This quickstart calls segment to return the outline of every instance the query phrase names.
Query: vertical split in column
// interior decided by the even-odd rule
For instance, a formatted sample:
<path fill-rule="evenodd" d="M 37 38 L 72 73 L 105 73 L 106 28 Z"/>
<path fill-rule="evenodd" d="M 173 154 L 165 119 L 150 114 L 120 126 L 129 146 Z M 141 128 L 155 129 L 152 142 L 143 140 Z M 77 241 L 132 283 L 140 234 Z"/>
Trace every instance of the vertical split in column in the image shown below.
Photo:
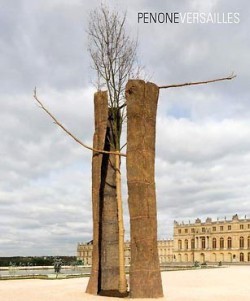
<path fill-rule="evenodd" d="M 115 164 L 115 155 L 93 152 L 92 163 L 92 199 L 93 221 L 93 241 L 92 264 L 92 270 L 86 292 L 91 294 L 112 295 L 117 293 L 119 284 L 118 237 L 118 223 L 117 212 Z M 109 151 L 114 150 L 114 138 L 111 130 L 110 117 L 108 106 L 108 99 L 107 92 L 97 92 L 94 97 L 95 117 L 95 131 L 93 141 L 93 147 L 96 149 Z"/>
<path fill-rule="evenodd" d="M 111 296 L 119 294 L 119 261 L 118 238 L 119 240 L 118 231 L 118 217 L 117 213 L 118 211 L 116 193 L 116 155 L 112 154 L 104 154 L 103 157 L 101 169 L 100 201 L 100 217 L 101 219 L 99 231 L 100 246 L 101 246 L 99 266 L 99 287 L 98 294 L 103 295 Z M 108 120 L 105 141 L 104 150 L 109 151 L 115 151 L 115 138 L 112 129 L 112 115 L 109 108 L 108 116 Z"/>
<path fill-rule="evenodd" d="M 93 239 L 92 262 L 92 267 L 91 274 L 86 291 L 86 292 L 94 295 L 98 293 L 98 288 L 100 256 L 101 247 L 99 243 L 100 237 L 99 238 L 100 218 L 100 197 L 101 175 L 101 170 L 103 155 L 99 153 L 93 152 L 92 161 L 92 204 L 93 226 Z M 97 92 L 94 96 L 94 106 L 95 126 L 95 130 L 93 138 L 93 148 L 98 149 L 104 149 L 106 133 L 108 117 L 108 103 L 107 92 Z"/>
<path fill-rule="evenodd" d="M 155 185 L 155 140 L 156 118 L 159 89 L 154 83 L 146 83 L 141 80 L 130 80 L 126 86 L 127 116 L 127 169 L 128 199 L 130 218 L 131 248 L 130 287 L 130 296 L 133 298 L 155 298 L 163 296 L 162 284 L 159 264 L 159 260 L 157 246 L 157 215 Z"/>

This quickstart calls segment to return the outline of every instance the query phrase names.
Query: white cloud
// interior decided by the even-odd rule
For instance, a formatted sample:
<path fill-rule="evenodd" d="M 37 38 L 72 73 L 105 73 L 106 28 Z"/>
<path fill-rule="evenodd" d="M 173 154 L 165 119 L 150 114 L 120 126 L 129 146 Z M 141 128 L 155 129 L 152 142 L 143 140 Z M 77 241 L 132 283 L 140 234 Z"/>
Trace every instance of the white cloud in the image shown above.
<path fill-rule="evenodd" d="M 213 11 L 213 10 L 216 6 L 218 2 L 218 0 L 212 0 L 208 2 L 202 2 L 198 0 L 193 0 L 190 4 L 191 7 L 191 11 L 209 12 Z"/>
<path fill-rule="evenodd" d="M 86 29 L 89 10 L 99 5 L 99 1 L 88 2 L 79 0 L 70 2 L 47 1 L 23 1 L 19 3 L 5 2 L 0 13 L 1 53 L 0 121 L 0 209 L 1 255 L 44 255 L 63 254 L 76 254 L 76 242 L 90 240 L 92 236 L 91 189 L 91 153 L 84 150 L 62 132 L 34 103 L 32 98 L 33 88 L 37 86 L 38 95 L 52 112 L 77 136 L 88 144 L 92 144 L 93 126 L 93 86 L 90 82 L 95 78 L 87 51 L 87 38 Z M 157 147 L 156 172 L 159 236 L 164 238 L 172 236 L 173 220 L 193 220 L 197 217 L 229 217 L 233 214 L 249 215 L 250 174 L 249 69 L 249 19 L 247 13 L 248 1 L 243 0 L 240 10 L 236 1 L 213 1 L 208 4 L 202 4 L 198 1 L 185 1 L 155 2 L 144 0 L 127 2 L 110 0 L 108 4 L 122 9 L 127 7 L 129 29 L 134 35 L 139 34 L 139 57 L 154 82 L 158 85 L 208 79 L 223 76 L 235 71 L 238 76 L 235 80 L 208 85 L 161 91 L 160 95 L 157 126 Z M 193 9 L 220 11 L 240 11 L 242 21 L 236 25 L 203 25 L 137 24 L 137 11 L 189 11 Z M 128 239 L 128 217 L 126 195 L 126 181 L 123 185 L 126 233 Z"/>
<path fill-rule="evenodd" d="M 170 161 L 202 162 L 203 164 L 208 161 L 217 160 L 221 158 L 235 155 L 241 156 L 250 152 L 250 122 L 247 120 L 223 120 L 218 122 L 212 121 L 203 123 L 193 122 L 187 119 L 159 118 L 158 123 L 157 136 L 158 134 L 158 155 L 166 158 Z"/>
<path fill-rule="evenodd" d="M 242 216 L 249 215 L 250 172 L 250 147 L 249 143 L 250 129 L 250 124 L 248 120 L 225 120 L 218 122 L 195 123 L 188 120 L 171 118 L 158 123 L 158 133 L 156 169 L 156 176 L 159 207 L 159 214 L 164 216 L 165 212 L 176 219 L 187 221 L 196 217 L 205 217 L 210 216 L 214 218 L 226 215 L 229 219 L 233 213 L 238 213 Z"/>

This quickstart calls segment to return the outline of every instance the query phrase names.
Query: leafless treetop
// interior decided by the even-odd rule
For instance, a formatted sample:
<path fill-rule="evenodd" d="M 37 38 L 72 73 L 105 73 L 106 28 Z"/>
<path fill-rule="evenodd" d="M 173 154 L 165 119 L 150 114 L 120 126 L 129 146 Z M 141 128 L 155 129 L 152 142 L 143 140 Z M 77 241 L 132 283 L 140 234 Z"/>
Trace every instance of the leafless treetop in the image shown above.
<path fill-rule="evenodd" d="M 113 108 L 119 108 L 120 104 L 124 101 L 124 91 L 127 80 L 131 74 L 136 55 L 137 41 L 132 39 L 126 32 L 125 28 L 126 12 L 122 16 L 116 11 L 111 11 L 105 6 L 103 5 L 90 13 L 88 32 L 89 36 L 89 51 L 93 62 L 93 66 L 97 73 L 98 80 L 97 82 L 98 90 L 104 87 L 108 90 L 110 107 Z"/>

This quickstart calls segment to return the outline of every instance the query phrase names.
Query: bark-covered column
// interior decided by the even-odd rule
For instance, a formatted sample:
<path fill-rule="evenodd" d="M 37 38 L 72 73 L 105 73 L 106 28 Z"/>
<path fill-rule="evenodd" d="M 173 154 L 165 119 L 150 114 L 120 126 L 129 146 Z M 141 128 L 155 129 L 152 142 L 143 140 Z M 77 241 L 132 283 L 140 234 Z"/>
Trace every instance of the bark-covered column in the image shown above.
<path fill-rule="evenodd" d="M 103 157 L 101 171 L 102 175 L 100 193 L 100 213 L 101 217 L 100 230 L 100 240 L 101 250 L 99 266 L 100 273 L 99 274 L 99 294 L 110 296 L 119 296 L 119 263 L 118 232 L 118 213 L 116 193 L 116 178 L 115 159 L 115 155 L 111 154 L 105 154 Z M 104 149 L 108 151 L 115 151 L 115 141 L 112 129 L 112 116 L 109 111 L 109 117 L 106 134 Z"/>
<path fill-rule="evenodd" d="M 92 159 L 92 199 L 93 221 L 93 240 L 92 267 L 91 276 L 87 287 L 86 292 L 92 294 L 109 294 L 118 291 L 119 268 L 118 257 L 118 231 L 117 208 L 116 196 L 115 175 L 115 155 L 103 154 L 94 152 Z M 97 92 L 94 97 L 95 117 L 95 131 L 93 141 L 93 147 L 100 150 L 104 149 L 108 151 L 112 149 L 112 142 L 113 138 L 110 129 L 110 125 L 108 107 L 108 98 L 106 92 Z"/>
<path fill-rule="evenodd" d="M 98 287 L 100 251 L 99 237 L 100 219 L 100 192 L 101 178 L 102 154 L 93 152 L 92 163 L 92 197 L 93 239 L 92 263 L 92 267 L 91 274 L 86 291 L 87 293 L 94 294 L 98 294 Z M 94 105 L 95 127 L 95 132 L 93 138 L 93 147 L 97 149 L 104 149 L 108 116 L 108 100 L 106 92 L 97 92 L 94 96 Z"/>
<path fill-rule="evenodd" d="M 155 139 L 156 117 L 159 89 L 154 83 L 146 83 L 141 80 L 130 80 L 127 84 L 126 89 L 127 111 L 127 169 L 128 199 L 130 218 L 131 248 L 130 285 L 130 296 L 133 298 L 155 298 L 163 296 L 162 286 L 157 245 L 157 216 L 155 186 L 155 167 Z"/>

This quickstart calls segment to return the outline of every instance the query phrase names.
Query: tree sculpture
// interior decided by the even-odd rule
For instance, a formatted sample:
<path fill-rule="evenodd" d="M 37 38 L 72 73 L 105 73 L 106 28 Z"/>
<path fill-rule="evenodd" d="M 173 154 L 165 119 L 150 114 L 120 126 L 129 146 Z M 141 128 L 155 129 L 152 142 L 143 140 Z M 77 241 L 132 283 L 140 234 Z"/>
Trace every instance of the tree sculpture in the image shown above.
<path fill-rule="evenodd" d="M 124 263 L 124 232 L 122 208 L 120 162 L 121 157 L 127 157 L 127 171 L 128 197 L 131 235 L 130 296 L 134 298 L 155 298 L 163 296 L 158 254 L 157 249 L 157 216 L 154 169 L 155 155 L 155 143 L 157 103 L 160 89 L 203 84 L 225 80 L 231 80 L 235 75 L 212 80 L 161 86 L 151 83 L 146 83 L 142 80 L 129 80 L 135 58 L 136 44 L 124 32 L 125 14 L 121 20 L 118 13 L 112 13 L 106 8 L 102 6 L 100 10 L 96 10 L 91 14 L 89 29 L 90 45 L 89 49 L 98 77 L 98 92 L 94 95 L 95 118 L 95 131 L 93 139 L 93 147 L 88 146 L 77 138 L 54 117 L 38 98 L 35 89 L 34 97 L 41 107 L 54 121 L 60 127 L 77 142 L 93 152 L 92 163 L 92 196 L 93 218 L 93 241 L 92 270 L 86 292 L 93 294 L 97 294 L 113 296 L 127 296 L 127 288 Z M 120 139 L 122 126 L 125 116 L 124 111 L 127 106 L 127 154 L 121 153 Z M 106 92 L 99 91 L 103 84 L 107 90 Z M 125 91 L 126 84 L 126 102 L 124 97 Z"/>
<path fill-rule="evenodd" d="M 87 288 L 87 292 L 96 294 L 97 293 L 104 295 L 126 295 L 127 287 L 125 275 L 124 258 L 124 230 L 122 208 L 120 167 L 120 158 L 119 153 L 121 148 L 120 143 L 122 124 L 124 120 L 124 110 L 122 107 L 124 100 L 124 93 L 125 85 L 131 73 L 135 58 L 136 48 L 136 43 L 126 34 L 124 26 L 126 17 L 124 14 L 121 19 L 117 12 L 111 12 L 103 4 L 100 8 L 93 11 L 90 16 L 88 32 L 89 36 L 89 51 L 93 62 L 93 66 L 97 73 L 97 86 L 98 90 L 104 86 L 107 90 L 105 104 L 101 99 L 104 92 L 98 92 L 95 96 L 95 114 L 95 126 L 94 145 L 101 149 L 117 151 L 118 155 L 104 155 L 95 153 L 93 157 L 93 169 L 100 179 L 97 183 L 93 177 L 93 216 L 98 218 L 98 222 L 94 222 L 93 257 L 93 268 L 89 283 Z"/>
<path fill-rule="evenodd" d="M 159 89 L 154 83 L 146 83 L 141 80 L 130 80 L 127 84 L 126 88 L 127 108 L 127 168 L 128 200 L 130 217 L 131 245 L 130 293 L 131 297 L 139 298 L 162 297 L 163 295 L 159 263 L 157 244 L 157 219 L 154 166 L 155 160 L 155 147 L 156 117 Z"/>
<path fill-rule="evenodd" d="M 155 122 L 159 89 L 205 84 L 220 81 L 234 79 L 234 74 L 227 77 L 205 81 L 159 86 L 139 80 L 128 82 L 126 91 L 127 101 L 124 105 L 128 107 L 128 130 L 127 155 L 113 150 L 107 142 L 114 138 L 108 138 L 109 127 L 107 119 L 108 111 L 106 92 L 98 92 L 95 96 L 95 126 L 94 145 L 91 147 L 82 142 L 67 129 L 49 111 L 38 98 L 35 89 L 34 97 L 42 109 L 52 118 L 54 122 L 83 147 L 93 151 L 92 172 L 93 222 L 93 228 L 94 238 L 92 274 L 86 292 L 93 294 L 101 294 L 106 292 L 112 296 L 123 296 L 127 294 L 120 289 L 120 272 L 124 270 L 124 265 L 119 267 L 119 279 L 117 279 L 117 260 L 113 260 L 105 265 L 101 250 L 109 252 L 106 257 L 112 258 L 112 254 L 117 254 L 117 249 L 113 248 L 111 238 L 117 237 L 115 224 L 118 219 L 114 215 L 108 215 L 107 219 L 100 209 L 103 205 L 103 199 L 99 197 L 104 195 L 105 187 L 114 174 L 107 175 L 108 169 L 106 165 L 112 164 L 113 160 L 108 161 L 106 156 L 114 155 L 117 167 L 117 157 L 127 157 L 128 188 L 131 235 L 130 296 L 136 298 L 157 298 L 163 295 L 157 249 L 157 218 L 154 175 L 155 145 Z M 113 217 L 114 226 L 103 242 L 103 230 Z M 119 211 L 114 202 L 110 201 L 106 209 Z M 116 181 L 116 197 L 117 195 L 117 175 L 121 172 L 115 167 Z M 109 279 L 115 279 L 113 288 Z M 111 277 L 102 281 L 106 276 Z M 118 188 L 118 197 L 120 190 Z"/>
<path fill-rule="evenodd" d="M 121 204 L 121 196 L 119 196 L 120 180 L 117 174 L 120 163 L 119 154 L 102 154 L 94 151 L 92 161 L 92 197 L 93 219 L 93 243 L 92 266 L 92 271 L 86 292 L 93 294 L 120 296 L 126 295 L 126 283 L 124 267 L 124 262 L 119 264 L 119 238 L 119 224 L 120 220 L 121 208 L 118 209 L 118 205 Z M 108 97 L 107 92 L 97 92 L 94 97 L 95 117 L 95 131 L 93 141 L 93 146 L 99 149 L 103 149 L 107 151 L 115 151 L 116 138 L 112 130 L 112 126 L 113 118 L 111 109 L 108 109 Z M 123 277 L 121 280 L 121 274 Z"/>

